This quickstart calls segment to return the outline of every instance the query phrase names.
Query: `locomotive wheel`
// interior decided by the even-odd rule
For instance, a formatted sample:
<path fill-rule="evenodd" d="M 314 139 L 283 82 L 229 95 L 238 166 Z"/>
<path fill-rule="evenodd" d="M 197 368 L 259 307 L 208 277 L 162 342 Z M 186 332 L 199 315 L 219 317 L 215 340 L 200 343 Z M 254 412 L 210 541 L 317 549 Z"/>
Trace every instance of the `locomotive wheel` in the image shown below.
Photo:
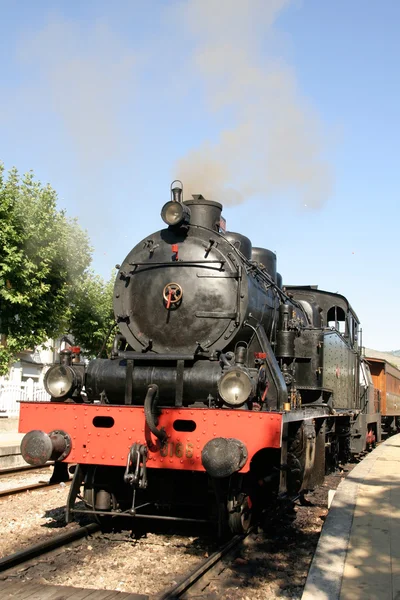
<path fill-rule="evenodd" d="M 95 509 L 97 492 L 99 492 L 98 486 L 97 467 L 95 466 L 90 469 L 87 474 L 84 485 L 84 500 L 87 507 L 93 510 Z M 113 516 L 93 514 L 93 519 L 100 525 L 102 529 L 110 529 L 112 524 Z M 117 502 L 114 494 L 110 493 L 110 498 L 111 502 L 110 509 L 116 510 Z"/>
<path fill-rule="evenodd" d="M 234 534 L 244 534 L 248 532 L 250 528 L 252 515 L 250 498 L 247 495 L 240 506 L 240 509 L 229 513 L 228 522 L 230 530 Z"/>

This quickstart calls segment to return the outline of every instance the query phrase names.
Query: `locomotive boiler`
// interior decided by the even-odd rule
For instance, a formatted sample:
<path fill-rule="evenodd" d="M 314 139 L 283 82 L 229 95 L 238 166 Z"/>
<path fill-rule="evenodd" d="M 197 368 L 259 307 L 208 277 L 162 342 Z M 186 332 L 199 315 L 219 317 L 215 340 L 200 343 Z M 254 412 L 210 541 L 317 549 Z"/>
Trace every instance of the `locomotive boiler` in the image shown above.
<path fill-rule="evenodd" d="M 109 359 L 93 359 L 86 367 L 79 359 L 79 353 L 63 353 L 58 364 L 49 369 L 45 382 L 51 403 L 21 403 L 20 431 L 29 431 L 22 441 L 22 456 L 32 464 L 42 464 L 48 460 L 77 464 L 67 507 L 67 520 L 77 512 L 87 512 L 102 519 L 122 514 L 137 518 L 183 519 L 218 522 L 220 533 L 228 526 L 235 532 L 248 530 L 252 513 L 259 515 L 268 502 L 298 497 L 320 482 L 326 471 L 380 438 L 380 424 L 370 397 L 373 390 L 367 367 L 358 350 L 358 318 L 344 297 L 309 286 L 283 288 L 273 251 L 254 247 L 245 235 L 224 231 L 221 204 L 198 195 L 183 202 L 181 185 L 175 184 L 160 214 L 166 226 L 138 243 L 119 266 L 114 291 L 115 318 L 119 328 Z M 76 505 L 77 498 L 84 500 L 83 508 Z"/>

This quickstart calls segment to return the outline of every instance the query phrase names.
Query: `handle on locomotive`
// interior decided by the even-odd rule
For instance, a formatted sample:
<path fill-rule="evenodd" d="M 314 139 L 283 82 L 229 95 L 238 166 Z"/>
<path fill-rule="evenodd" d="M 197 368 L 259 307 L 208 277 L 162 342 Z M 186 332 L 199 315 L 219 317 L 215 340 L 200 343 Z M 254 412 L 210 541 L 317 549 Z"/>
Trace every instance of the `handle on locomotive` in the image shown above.
<path fill-rule="evenodd" d="M 167 434 L 164 428 L 159 429 L 157 428 L 158 420 L 156 412 L 156 405 L 158 398 L 158 386 L 155 384 L 149 384 L 144 403 L 144 409 L 145 419 L 148 426 L 151 432 L 160 440 L 161 444 L 164 444 L 167 438 Z"/>

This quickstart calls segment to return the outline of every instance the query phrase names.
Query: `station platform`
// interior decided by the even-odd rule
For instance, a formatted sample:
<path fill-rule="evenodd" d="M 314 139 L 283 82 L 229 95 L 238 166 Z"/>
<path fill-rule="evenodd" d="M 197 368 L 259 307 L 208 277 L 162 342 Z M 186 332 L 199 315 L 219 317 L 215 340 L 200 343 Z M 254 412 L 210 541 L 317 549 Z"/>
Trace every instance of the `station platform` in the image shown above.
<path fill-rule="evenodd" d="M 17 469 L 23 467 L 29 467 L 28 463 L 22 458 L 20 450 L 20 444 L 24 434 L 20 434 L 16 432 L 0 432 L 0 473 L 12 469 Z"/>
<path fill-rule="evenodd" d="M 361 461 L 338 487 L 320 537 L 301 600 L 400 600 L 400 433 L 388 439 Z"/>
<path fill-rule="evenodd" d="M 22 457 L 20 451 L 20 444 L 24 434 L 18 433 L 18 418 L 0 418 L 0 473 L 9 470 L 29 466 Z"/>

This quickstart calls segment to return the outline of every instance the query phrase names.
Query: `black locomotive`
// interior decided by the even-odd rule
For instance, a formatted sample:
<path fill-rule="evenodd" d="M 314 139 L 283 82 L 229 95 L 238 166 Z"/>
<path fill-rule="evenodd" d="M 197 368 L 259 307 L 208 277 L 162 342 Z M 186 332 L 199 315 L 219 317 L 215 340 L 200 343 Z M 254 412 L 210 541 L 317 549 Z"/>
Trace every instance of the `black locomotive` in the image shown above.
<path fill-rule="evenodd" d="M 20 431 L 36 428 L 24 437 L 22 448 L 25 459 L 35 465 L 50 459 L 78 463 L 67 508 L 68 518 L 78 511 L 74 503 L 82 486 L 86 512 L 105 517 L 123 513 L 138 518 L 174 518 L 217 519 L 222 530 L 227 523 L 234 532 L 248 529 L 252 511 L 259 514 L 266 502 L 297 497 L 320 482 L 326 471 L 380 439 L 380 419 L 373 401 L 373 389 L 369 368 L 361 356 L 358 343 L 359 323 L 356 315 L 344 296 L 321 291 L 312 286 L 284 286 L 276 268 L 276 255 L 268 249 L 254 247 L 245 235 L 222 230 L 221 204 L 198 195 L 183 202 L 181 185 L 175 184 L 161 214 L 167 227 L 145 238 L 133 248 L 119 268 L 114 293 L 115 316 L 119 327 L 110 358 L 93 360 L 86 367 L 67 353 L 46 375 L 46 386 L 53 399 L 47 414 L 44 403 L 22 403 Z"/>

